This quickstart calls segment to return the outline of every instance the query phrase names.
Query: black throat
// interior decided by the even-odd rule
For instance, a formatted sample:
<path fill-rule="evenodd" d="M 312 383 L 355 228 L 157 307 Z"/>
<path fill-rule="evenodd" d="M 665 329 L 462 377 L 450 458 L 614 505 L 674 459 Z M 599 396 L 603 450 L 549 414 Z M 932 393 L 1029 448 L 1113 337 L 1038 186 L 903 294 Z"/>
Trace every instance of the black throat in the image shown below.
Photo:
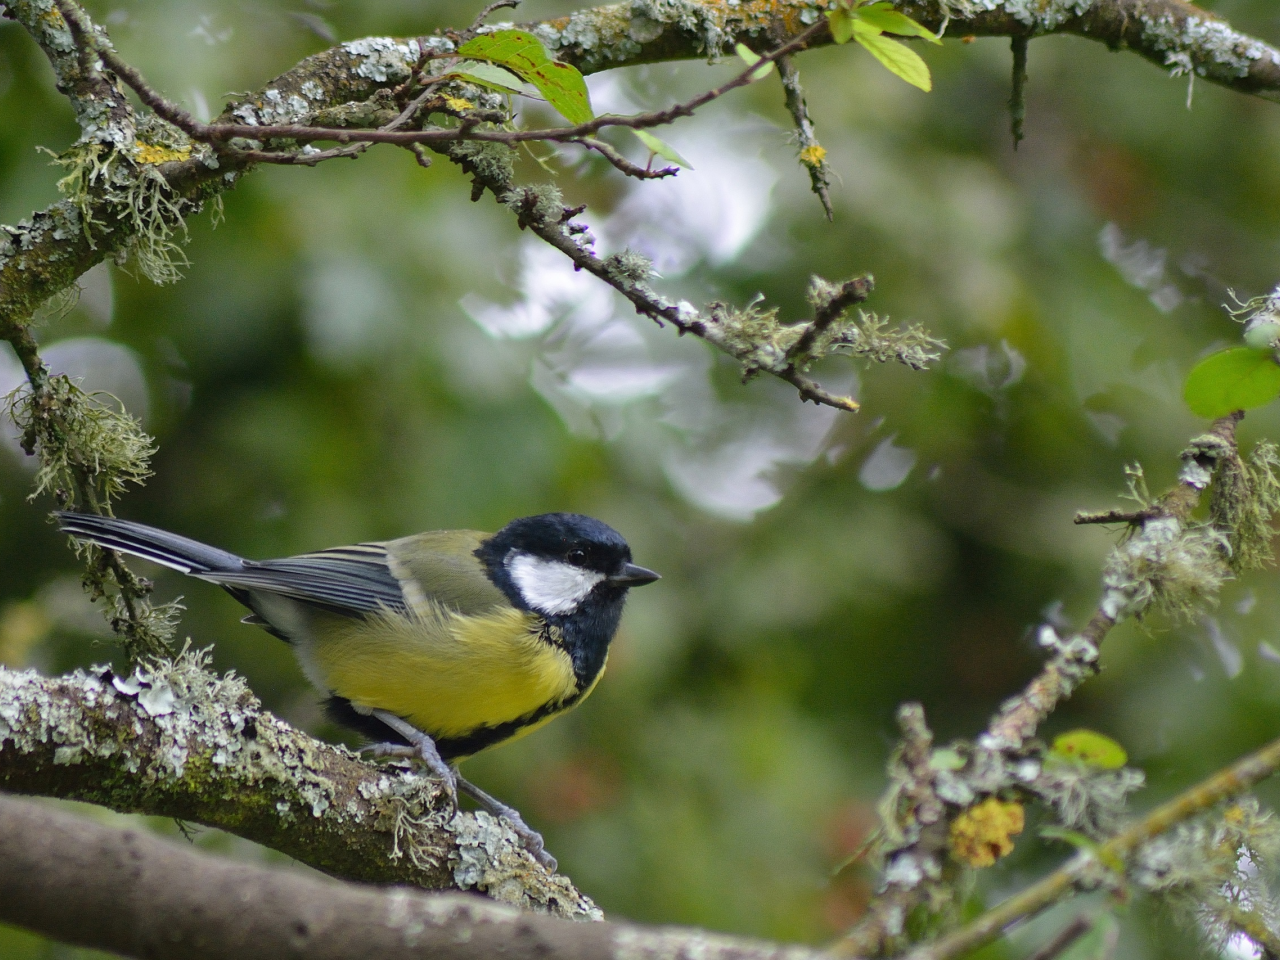
<path fill-rule="evenodd" d="M 490 578 L 516 608 L 533 613 L 559 634 L 559 643 L 570 657 L 579 691 L 587 689 L 599 674 L 605 663 L 610 645 L 619 625 L 627 593 L 626 588 L 605 583 L 598 584 L 572 612 L 564 614 L 548 614 L 531 607 L 525 600 L 505 564 L 507 549 L 496 538 L 485 541 L 475 554 L 484 564 Z"/>

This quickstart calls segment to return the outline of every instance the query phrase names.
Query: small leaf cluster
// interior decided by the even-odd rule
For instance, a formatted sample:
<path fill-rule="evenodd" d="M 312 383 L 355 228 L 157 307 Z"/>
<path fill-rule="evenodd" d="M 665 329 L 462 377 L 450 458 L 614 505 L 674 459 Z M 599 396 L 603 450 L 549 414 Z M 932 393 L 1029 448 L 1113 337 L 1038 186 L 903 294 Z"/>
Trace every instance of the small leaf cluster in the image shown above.
<path fill-rule="evenodd" d="M 903 43 L 889 38 L 885 34 L 921 38 L 941 46 L 941 40 L 925 27 L 893 8 L 887 0 L 867 3 L 854 0 L 837 0 L 835 8 L 826 12 L 832 37 L 837 44 L 843 44 L 852 39 L 869 52 L 894 75 L 926 92 L 932 89 L 931 73 L 922 58 Z"/>

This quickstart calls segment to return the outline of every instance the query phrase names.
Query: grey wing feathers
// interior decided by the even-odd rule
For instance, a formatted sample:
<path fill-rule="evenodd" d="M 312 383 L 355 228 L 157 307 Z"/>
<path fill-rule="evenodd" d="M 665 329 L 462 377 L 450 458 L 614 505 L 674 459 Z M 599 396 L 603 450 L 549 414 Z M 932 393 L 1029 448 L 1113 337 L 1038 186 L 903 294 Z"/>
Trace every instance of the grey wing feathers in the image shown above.
<path fill-rule="evenodd" d="M 57 514 L 61 530 L 104 547 L 135 555 L 226 588 L 242 601 L 254 606 L 244 594 L 253 591 L 275 594 L 318 606 L 342 615 L 356 616 L 385 609 L 403 613 L 408 611 L 400 584 L 387 567 L 385 546 L 373 543 L 337 548 L 277 560 L 251 561 L 207 545 L 139 523 L 94 515 L 63 512 Z"/>
<path fill-rule="evenodd" d="M 246 561 L 239 570 L 201 575 L 202 578 L 234 589 L 266 592 L 313 604 L 346 615 L 369 613 L 384 609 L 402 613 L 408 612 L 401 585 L 387 567 L 385 547 L 370 543 L 332 549 L 283 559 L 258 562 Z"/>
<path fill-rule="evenodd" d="M 246 562 L 237 555 L 140 523 L 89 514 L 57 512 L 60 530 L 79 538 L 91 541 L 103 547 L 135 555 L 181 572 L 198 576 L 207 572 L 239 569 Z"/>

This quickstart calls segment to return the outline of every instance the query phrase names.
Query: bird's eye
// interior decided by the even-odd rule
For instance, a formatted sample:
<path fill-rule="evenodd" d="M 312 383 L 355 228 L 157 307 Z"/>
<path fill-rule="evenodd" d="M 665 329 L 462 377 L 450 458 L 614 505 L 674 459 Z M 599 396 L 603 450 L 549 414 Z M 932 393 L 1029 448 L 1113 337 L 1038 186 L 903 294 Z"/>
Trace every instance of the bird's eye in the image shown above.
<path fill-rule="evenodd" d="M 577 565 L 584 565 L 586 560 L 586 555 L 585 551 L 579 548 L 575 548 L 566 554 L 566 559 L 571 563 Z"/>

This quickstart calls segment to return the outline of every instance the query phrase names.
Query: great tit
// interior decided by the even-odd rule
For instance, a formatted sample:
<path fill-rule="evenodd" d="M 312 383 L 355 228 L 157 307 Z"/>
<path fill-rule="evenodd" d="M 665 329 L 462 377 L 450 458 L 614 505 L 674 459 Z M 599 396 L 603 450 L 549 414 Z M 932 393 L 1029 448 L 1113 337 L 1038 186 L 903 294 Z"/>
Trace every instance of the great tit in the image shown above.
<path fill-rule="evenodd" d="M 495 534 L 465 530 L 428 532 L 389 541 L 362 543 L 277 560 L 255 561 L 139 523 L 94 515 L 59 511 L 56 516 L 63 532 L 106 548 L 132 554 L 220 586 L 253 612 L 243 619 L 290 643 L 308 679 L 326 695 L 329 716 L 375 741 L 374 752 L 418 756 L 444 783 L 451 800 L 460 788 L 493 813 L 509 819 L 533 854 L 554 870 L 554 862 L 516 812 L 458 776 L 453 764 L 488 747 L 522 736 L 581 702 L 599 681 L 629 588 L 656 581 L 660 575 L 631 562 L 631 550 L 621 535 L 599 520 L 577 514 L 553 513 L 516 519 Z"/>

